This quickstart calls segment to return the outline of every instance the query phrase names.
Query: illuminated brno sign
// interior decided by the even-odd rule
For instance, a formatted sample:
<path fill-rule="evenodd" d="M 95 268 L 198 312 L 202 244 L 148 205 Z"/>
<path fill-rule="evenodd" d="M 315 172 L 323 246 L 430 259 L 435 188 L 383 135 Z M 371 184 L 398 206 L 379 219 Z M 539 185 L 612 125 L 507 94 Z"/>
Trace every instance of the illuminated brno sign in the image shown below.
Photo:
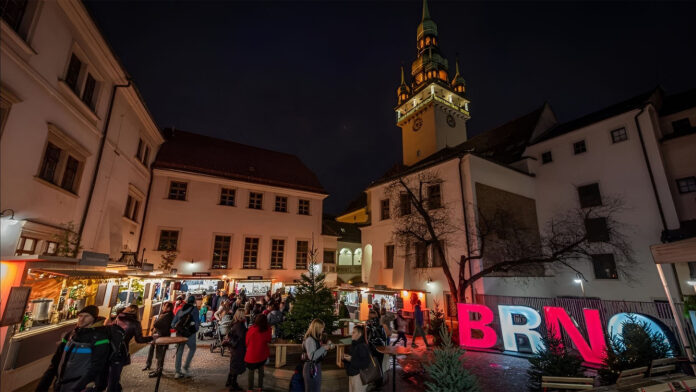
<path fill-rule="evenodd" d="M 562 330 L 572 342 L 585 362 L 601 364 L 605 355 L 606 343 L 604 329 L 601 322 L 599 310 L 593 309 L 583 309 L 587 336 L 587 340 L 583 335 L 564 308 L 547 306 L 543 310 L 546 330 L 553 336 L 560 339 Z M 538 348 L 543 347 L 542 337 L 539 331 L 542 321 L 541 313 L 529 307 L 516 305 L 498 305 L 498 311 L 500 322 L 500 329 L 503 345 L 506 351 L 518 351 L 516 335 L 523 335 L 528 339 L 534 353 L 538 352 Z M 490 325 L 494 319 L 494 312 L 486 305 L 458 303 L 458 313 L 460 342 L 462 346 L 473 348 L 492 348 L 498 342 L 498 334 Z M 661 332 L 665 337 L 666 343 L 675 350 L 675 341 L 672 333 L 665 325 L 649 316 L 635 313 L 617 313 L 610 318 L 606 327 L 607 334 L 620 335 L 622 331 L 624 322 L 628 320 L 631 314 L 637 322 L 645 322 L 653 332 Z M 522 316 L 525 321 L 523 325 L 514 323 L 515 316 Z M 696 330 L 696 312 L 692 311 L 691 319 Z M 472 336 L 472 330 L 480 331 L 481 338 Z M 475 321 L 471 319 L 474 314 Z"/>

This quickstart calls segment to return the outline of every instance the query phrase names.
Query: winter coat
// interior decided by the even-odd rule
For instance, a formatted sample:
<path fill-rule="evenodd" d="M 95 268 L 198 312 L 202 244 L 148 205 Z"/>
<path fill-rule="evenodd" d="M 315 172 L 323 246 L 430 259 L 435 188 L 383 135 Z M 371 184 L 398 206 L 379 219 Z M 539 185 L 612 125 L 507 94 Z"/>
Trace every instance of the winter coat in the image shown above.
<path fill-rule="evenodd" d="M 230 373 L 238 375 L 243 373 L 246 369 L 245 358 L 247 348 L 246 345 L 246 340 L 247 330 L 244 321 L 233 323 L 226 337 L 229 341 L 228 347 L 230 351 Z"/>
<path fill-rule="evenodd" d="M 384 329 L 380 323 L 379 318 L 369 319 L 366 325 L 368 334 L 368 341 L 372 347 L 376 348 L 377 347 L 386 345 L 387 338 Z"/>
<path fill-rule="evenodd" d="M 65 334 L 52 358 L 49 366 L 41 379 L 36 391 L 48 391 L 55 378 L 54 392 L 63 392 L 82 391 L 90 383 L 97 383 L 104 372 L 106 368 L 110 351 L 109 336 L 104 327 L 77 328 Z"/>
<path fill-rule="evenodd" d="M 200 317 L 197 316 L 198 312 L 196 306 L 188 303 L 186 303 L 178 313 L 175 313 L 171 323 L 171 328 L 174 329 L 176 328 L 176 325 L 180 319 L 184 317 L 187 313 L 191 312 L 192 318 L 195 324 L 194 333 L 199 330 L 200 322 Z"/>
<path fill-rule="evenodd" d="M 370 359 L 369 355 L 369 350 L 366 343 L 362 340 L 358 341 L 354 340 L 351 343 L 351 347 L 350 351 L 351 359 L 350 361 L 346 361 L 346 371 L 348 376 L 354 376 L 359 374 L 360 370 L 366 369 L 369 365 Z"/>
<path fill-rule="evenodd" d="M 117 317 L 115 323 L 125 331 L 124 341 L 126 348 L 134 337 L 137 343 L 147 343 L 152 341 L 154 339 L 150 336 L 142 336 L 142 326 L 140 322 L 137 318 L 136 314 L 121 312 Z"/>
<path fill-rule="evenodd" d="M 281 323 L 284 319 L 284 314 L 279 310 L 272 310 L 268 315 L 268 321 L 269 325 L 273 326 Z"/>
<path fill-rule="evenodd" d="M 414 317 L 416 325 L 421 326 L 423 326 L 423 323 L 424 321 L 422 312 L 421 307 L 420 305 L 416 305 L 414 311 Z"/>
<path fill-rule="evenodd" d="M 347 307 L 345 304 L 340 304 L 339 306 L 338 317 L 342 319 L 348 318 L 350 317 L 348 308 Z"/>
<path fill-rule="evenodd" d="M 161 337 L 167 337 L 171 336 L 171 323 L 174 317 L 173 312 L 169 311 L 161 314 L 155 322 L 153 326 L 157 333 Z"/>
<path fill-rule="evenodd" d="M 270 350 L 268 344 L 270 343 L 272 336 L 271 328 L 269 328 L 265 331 L 261 331 L 257 325 L 253 325 L 248 331 L 245 338 L 246 346 L 246 353 L 244 359 L 245 363 L 257 363 L 264 362 L 270 355 Z"/>

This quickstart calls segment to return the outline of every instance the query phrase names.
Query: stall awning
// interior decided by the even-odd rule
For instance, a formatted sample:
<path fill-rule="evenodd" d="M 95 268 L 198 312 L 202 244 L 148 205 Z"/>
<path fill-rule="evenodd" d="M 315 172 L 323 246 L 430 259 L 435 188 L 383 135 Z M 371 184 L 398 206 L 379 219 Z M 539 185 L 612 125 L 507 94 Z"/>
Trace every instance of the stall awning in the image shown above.
<path fill-rule="evenodd" d="M 653 258 L 656 264 L 685 263 L 692 262 L 696 262 L 696 237 L 670 243 L 655 245 L 651 246 L 651 251 L 653 255 Z"/>
<path fill-rule="evenodd" d="M 32 269 L 32 273 L 41 273 L 59 276 L 63 277 L 78 278 L 115 278 L 113 279 L 122 278 L 128 278 L 128 276 L 126 275 L 115 273 L 111 273 L 103 271 L 87 270 L 67 270 L 47 269 L 43 269 L 40 268 L 36 269 Z"/>

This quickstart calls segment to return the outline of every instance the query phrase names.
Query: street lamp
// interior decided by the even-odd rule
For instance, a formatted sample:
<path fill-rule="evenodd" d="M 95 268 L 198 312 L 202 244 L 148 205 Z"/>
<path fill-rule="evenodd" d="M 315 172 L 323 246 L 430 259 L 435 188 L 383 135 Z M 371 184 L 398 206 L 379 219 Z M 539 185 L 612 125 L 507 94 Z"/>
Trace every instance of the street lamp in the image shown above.
<path fill-rule="evenodd" d="M 577 284 L 579 284 L 582 292 L 583 297 L 585 297 L 585 292 L 583 280 L 582 276 L 579 273 L 574 281 Z"/>

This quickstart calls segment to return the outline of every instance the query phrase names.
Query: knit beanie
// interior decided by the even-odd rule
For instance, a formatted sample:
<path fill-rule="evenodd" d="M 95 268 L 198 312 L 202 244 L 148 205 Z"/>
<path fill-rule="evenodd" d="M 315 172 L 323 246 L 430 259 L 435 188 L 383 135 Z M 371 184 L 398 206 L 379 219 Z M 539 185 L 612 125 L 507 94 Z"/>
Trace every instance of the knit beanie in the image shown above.
<path fill-rule="evenodd" d="M 85 307 L 77 314 L 86 313 L 92 316 L 95 320 L 98 318 L 99 310 L 97 306 L 93 305 L 90 305 Z"/>
<path fill-rule="evenodd" d="M 191 304 L 195 304 L 196 300 L 195 296 L 191 295 L 187 298 L 187 303 Z"/>

